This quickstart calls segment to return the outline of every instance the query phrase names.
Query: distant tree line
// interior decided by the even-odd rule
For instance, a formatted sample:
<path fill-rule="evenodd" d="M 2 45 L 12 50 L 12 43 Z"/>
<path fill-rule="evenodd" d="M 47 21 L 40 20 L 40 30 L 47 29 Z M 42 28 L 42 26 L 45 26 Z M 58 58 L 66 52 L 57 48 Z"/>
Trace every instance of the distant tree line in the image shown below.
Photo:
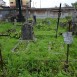
<path fill-rule="evenodd" d="M 73 7 L 77 8 L 77 0 L 75 3 L 71 3 Z"/>

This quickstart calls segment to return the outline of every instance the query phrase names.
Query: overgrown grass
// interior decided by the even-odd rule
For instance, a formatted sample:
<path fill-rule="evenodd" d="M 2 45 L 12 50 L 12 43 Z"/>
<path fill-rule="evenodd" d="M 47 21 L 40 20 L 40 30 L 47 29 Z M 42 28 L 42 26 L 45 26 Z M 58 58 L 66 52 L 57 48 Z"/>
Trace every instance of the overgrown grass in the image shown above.
<path fill-rule="evenodd" d="M 2 45 L 2 52 L 4 64 L 4 69 L 6 72 L 6 77 L 76 77 L 77 75 L 77 61 L 75 61 L 77 58 L 77 51 L 76 53 L 77 49 L 76 47 L 77 41 L 77 37 L 75 36 L 74 35 L 74 40 L 72 45 L 70 45 L 69 59 L 70 63 L 69 61 L 69 66 L 68 70 L 70 71 L 66 72 L 68 73 L 64 72 L 64 66 L 66 58 L 67 45 L 64 43 L 63 36 L 59 34 L 62 33 L 66 31 L 66 28 L 59 27 L 58 36 L 57 40 L 55 37 L 56 32 L 55 30 L 56 28 L 56 24 L 57 20 L 55 19 L 46 19 L 44 20 L 38 19 L 37 23 L 34 27 L 35 40 L 33 41 L 20 41 L 19 45 L 18 46 L 15 51 L 16 52 L 12 52 L 12 50 L 18 42 L 19 39 L 12 37 L 0 37 L 0 42 Z M 18 26 L 14 26 L 14 25 L 10 23 L 6 23 L 6 26 L 3 22 L 0 29 L 0 31 L 4 32 L 9 29 L 14 28 L 16 27 L 16 31 L 19 33 L 21 29 L 21 25 L 20 27 Z M 45 24 L 45 22 L 43 23 L 42 21 L 49 21 L 50 23 L 50 24 L 46 22 Z M 67 21 L 64 19 L 60 20 L 63 21 Z"/>

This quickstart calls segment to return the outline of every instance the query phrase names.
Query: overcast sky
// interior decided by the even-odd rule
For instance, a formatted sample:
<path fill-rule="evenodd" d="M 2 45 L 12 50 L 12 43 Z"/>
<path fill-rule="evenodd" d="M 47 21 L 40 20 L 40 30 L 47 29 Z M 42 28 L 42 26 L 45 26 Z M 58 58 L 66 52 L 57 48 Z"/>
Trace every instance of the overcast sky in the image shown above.
<path fill-rule="evenodd" d="M 38 8 L 42 7 L 40 8 L 44 8 L 48 7 L 46 8 L 53 7 L 61 5 L 60 4 L 61 2 L 63 7 L 64 3 L 69 4 L 67 5 L 71 5 L 71 3 L 73 3 L 77 1 L 77 0 L 32 0 L 32 4 L 31 2 L 32 7 L 37 7 Z M 9 0 L 3 0 L 5 1 L 8 6 L 9 4 Z"/>

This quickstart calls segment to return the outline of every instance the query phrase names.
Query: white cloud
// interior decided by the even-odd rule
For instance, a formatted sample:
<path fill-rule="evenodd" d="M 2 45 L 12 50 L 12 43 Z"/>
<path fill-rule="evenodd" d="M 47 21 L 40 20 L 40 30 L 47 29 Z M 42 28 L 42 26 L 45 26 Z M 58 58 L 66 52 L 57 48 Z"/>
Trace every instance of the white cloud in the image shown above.
<path fill-rule="evenodd" d="M 40 8 L 40 4 L 42 8 L 43 6 L 43 8 L 46 7 L 44 8 L 49 7 L 59 6 L 60 4 L 61 3 L 62 3 L 62 7 L 64 3 L 68 3 L 66 4 L 71 5 L 71 3 L 73 3 L 77 1 L 77 0 L 32 0 L 32 7 L 35 7 Z M 9 0 L 2 0 L 6 2 L 6 5 L 9 5 Z M 40 1 L 41 1 L 41 2 L 40 3 Z"/>
<path fill-rule="evenodd" d="M 77 1 L 77 0 L 36 0 L 32 0 L 32 8 L 33 6 L 36 7 L 40 8 L 40 4 L 42 8 L 43 6 L 43 8 L 46 7 L 44 8 L 48 7 L 52 7 L 59 6 L 61 2 L 63 7 L 64 3 L 68 3 L 66 4 L 71 5 L 71 3 L 73 3 Z M 41 3 L 39 2 L 41 1 Z"/>

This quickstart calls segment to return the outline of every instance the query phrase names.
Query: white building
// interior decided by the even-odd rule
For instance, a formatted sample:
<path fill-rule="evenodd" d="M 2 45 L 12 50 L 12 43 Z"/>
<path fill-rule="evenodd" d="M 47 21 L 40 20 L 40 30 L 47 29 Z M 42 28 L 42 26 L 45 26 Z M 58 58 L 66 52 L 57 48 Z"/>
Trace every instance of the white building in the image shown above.
<path fill-rule="evenodd" d="M 0 6 L 5 6 L 7 4 L 2 0 L 0 0 Z"/>

